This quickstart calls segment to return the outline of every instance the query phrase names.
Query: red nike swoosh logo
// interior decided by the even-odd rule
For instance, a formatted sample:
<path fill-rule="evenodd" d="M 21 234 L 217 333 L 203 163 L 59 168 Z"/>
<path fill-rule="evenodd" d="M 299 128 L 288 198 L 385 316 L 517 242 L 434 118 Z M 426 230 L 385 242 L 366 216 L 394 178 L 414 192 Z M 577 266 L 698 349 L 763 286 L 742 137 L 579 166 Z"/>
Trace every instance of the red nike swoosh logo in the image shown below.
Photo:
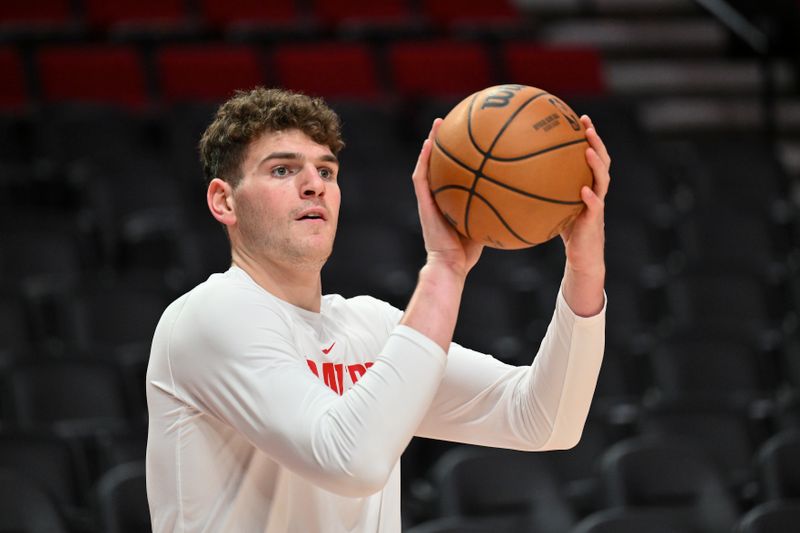
<path fill-rule="evenodd" d="M 323 354 L 328 355 L 333 348 L 335 344 L 335 341 L 334 341 L 329 348 L 325 349 L 326 348 L 322 348 L 322 350 Z"/>

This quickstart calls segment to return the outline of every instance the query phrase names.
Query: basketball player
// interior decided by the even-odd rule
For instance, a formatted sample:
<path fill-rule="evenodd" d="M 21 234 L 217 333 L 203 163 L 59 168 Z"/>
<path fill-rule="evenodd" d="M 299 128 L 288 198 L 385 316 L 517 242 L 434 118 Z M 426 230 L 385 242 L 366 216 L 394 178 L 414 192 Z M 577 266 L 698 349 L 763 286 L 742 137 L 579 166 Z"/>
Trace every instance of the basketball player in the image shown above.
<path fill-rule="evenodd" d="M 532 366 L 514 367 L 451 342 L 465 278 L 481 255 L 481 246 L 460 237 L 438 211 L 428 188 L 427 166 L 438 119 L 422 147 L 413 177 L 427 257 L 405 312 L 370 297 L 322 296 L 320 271 L 332 250 L 340 204 L 338 151 L 342 148 L 338 118 L 322 101 L 284 91 L 259 89 L 237 95 L 222 105 L 200 141 L 210 213 L 227 228 L 233 263 L 227 272 L 216 274 L 172 303 L 162 316 L 154 335 L 146 385 L 150 419 L 147 458 L 147 486 L 154 532 L 400 533 L 400 457 L 413 435 L 529 451 L 570 448 L 578 442 L 592 398 L 604 347 L 603 199 L 609 184 L 609 156 L 589 120 L 587 156 L 596 184 L 581 191 L 587 209 L 562 236 L 566 246 L 566 268 L 551 325 Z"/>

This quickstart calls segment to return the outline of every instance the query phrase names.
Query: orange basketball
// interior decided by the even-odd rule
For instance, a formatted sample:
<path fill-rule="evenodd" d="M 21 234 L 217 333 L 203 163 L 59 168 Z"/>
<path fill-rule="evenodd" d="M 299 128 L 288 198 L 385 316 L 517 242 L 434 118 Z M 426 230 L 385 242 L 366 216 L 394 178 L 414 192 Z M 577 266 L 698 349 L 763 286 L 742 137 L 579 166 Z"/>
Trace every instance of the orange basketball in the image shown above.
<path fill-rule="evenodd" d="M 587 143 L 584 127 L 575 112 L 559 98 L 541 89 L 522 85 L 502 85 L 488 88 L 469 96 L 452 109 L 438 129 L 430 160 L 430 184 L 435 200 L 446 218 L 465 236 L 494 248 L 516 249 L 534 246 L 555 237 L 584 208 L 579 192 L 584 185 L 593 186 L 593 175 L 585 157 Z"/>

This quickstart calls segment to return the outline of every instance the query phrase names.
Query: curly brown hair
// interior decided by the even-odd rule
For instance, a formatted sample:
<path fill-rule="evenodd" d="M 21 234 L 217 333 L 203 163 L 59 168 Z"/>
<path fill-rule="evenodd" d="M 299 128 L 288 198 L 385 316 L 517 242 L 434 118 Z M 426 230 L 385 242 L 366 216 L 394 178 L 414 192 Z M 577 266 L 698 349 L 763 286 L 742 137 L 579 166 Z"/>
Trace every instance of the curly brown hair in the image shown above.
<path fill-rule="evenodd" d="M 258 87 L 249 91 L 237 91 L 234 96 L 220 106 L 213 121 L 204 132 L 199 144 L 200 157 L 207 186 L 213 178 L 219 178 L 236 187 L 242 178 L 241 167 L 250 143 L 264 133 L 296 129 L 300 130 L 317 143 L 328 146 L 335 156 L 345 146 L 341 136 L 341 123 L 337 114 L 321 99 L 282 89 Z"/>

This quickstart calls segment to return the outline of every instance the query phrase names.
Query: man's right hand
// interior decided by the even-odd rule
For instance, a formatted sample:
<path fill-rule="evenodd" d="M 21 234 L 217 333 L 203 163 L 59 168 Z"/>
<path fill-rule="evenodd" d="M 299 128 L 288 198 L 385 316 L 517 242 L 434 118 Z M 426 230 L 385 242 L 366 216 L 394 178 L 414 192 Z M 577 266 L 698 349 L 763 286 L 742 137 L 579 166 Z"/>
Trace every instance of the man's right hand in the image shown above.
<path fill-rule="evenodd" d="M 445 218 L 434 201 L 429 184 L 429 161 L 436 131 L 442 121 L 436 118 L 427 139 L 424 142 L 413 175 L 413 180 L 427 256 L 427 260 L 420 272 L 418 283 L 400 323 L 416 330 L 434 341 L 447 353 L 451 342 L 467 272 L 476 264 L 483 246 L 460 235 Z"/>
<path fill-rule="evenodd" d="M 429 161 L 436 133 L 443 119 L 437 118 L 433 124 L 428 137 L 424 142 L 415 168 L 412 177 L 417 200 L 420 219 L 427 255 L 426 265 L 446 267 L 459 275 L 464 277 L 477 262 L 483 249 L 483 245 L 462 236 L 445 218 L 436 204 L 430 189 L 429 178 Z"/>

